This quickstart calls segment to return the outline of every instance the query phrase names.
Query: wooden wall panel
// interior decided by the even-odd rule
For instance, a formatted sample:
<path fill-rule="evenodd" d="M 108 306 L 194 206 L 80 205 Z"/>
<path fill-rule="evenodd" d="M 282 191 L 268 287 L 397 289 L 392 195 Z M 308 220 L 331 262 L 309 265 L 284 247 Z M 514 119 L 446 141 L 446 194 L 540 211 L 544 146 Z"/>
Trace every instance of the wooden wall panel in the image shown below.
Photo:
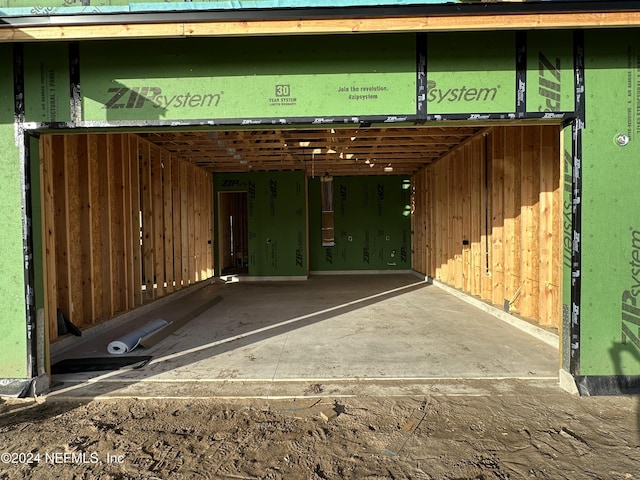
<path fill-rule="evenodd" d="M 559 327 L 561 316 L 561 244 L 560 135 L 560 126 L 517 126 L 513 127 L 494 127 L 414 175 L 413 247 L 414 253 L 413 268 L 434 278 L 503 308 L 506 299 L 512 312 L 537 320 L 542 325 Z M 426 227 L 423 235 L 418 230 L 422 224 Z"/>
<path fill-rule="evenodd" d="M 210 174 L 188 162 L 180 159 L 134 135 L 126 134 L 87 134 L 42 136 L 43 217 L 46 297 L 45 312 L 51 341 L 57 337 L 56 309 L 60 309 L 67 318 L 82 328 L 107 319 L 194 282 L 208 278 L 213 274 L 212 235 L 212 179 Z"/>

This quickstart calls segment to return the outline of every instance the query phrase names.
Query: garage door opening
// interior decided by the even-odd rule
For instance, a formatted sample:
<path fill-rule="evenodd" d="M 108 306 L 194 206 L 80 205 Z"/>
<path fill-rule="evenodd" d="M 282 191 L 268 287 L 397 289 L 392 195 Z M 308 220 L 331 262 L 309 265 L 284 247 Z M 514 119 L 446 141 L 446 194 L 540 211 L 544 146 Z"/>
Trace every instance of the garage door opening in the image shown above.
<path fill-rule="evenodd" d="M 509 126 L 418 127 L 223 131 L 42 135 L 42 149 L 46 313 L 50 343 L 58 343 L 54 312 L 59 310 L 85 331 L 116 317 L 220 274 L 246 273 L 264 280 L 312 278 L 308 274 L 419 273 L 556 333 L 561 325 L 563 213 L 562 168 L 559 125 L 517 125 Z M 333 178 L 334 246 L 322 245 L 321 177 Z M 392 317 L 372 316 L 369 321 L 393 329 Z M 370 274 L 355 281 L 363 285 L 376 283 Z M 288 308 L 287 297 L 276 294 L 283 312 Z M 430 308 L 416 300 L 413 305 L 426 315 Z M 240 304 L 256 302 L 249 289 Z M 220 320 L 215 315 L 209 317 L 212 329 Z M 349 302 L 366 297 L 366 288 Z"/>

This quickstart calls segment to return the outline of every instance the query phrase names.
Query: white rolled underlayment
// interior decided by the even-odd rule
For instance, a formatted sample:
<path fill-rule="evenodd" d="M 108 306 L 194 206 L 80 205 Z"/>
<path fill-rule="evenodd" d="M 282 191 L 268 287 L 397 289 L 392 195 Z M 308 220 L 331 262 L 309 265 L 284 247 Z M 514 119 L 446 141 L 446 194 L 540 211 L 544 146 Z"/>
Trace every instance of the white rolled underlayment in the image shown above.
<path fill-rule="evenodd" d="M 118 355 L 128 353 L 136 348 L 144 337 L 161 329 L 170 324 L 165 319 L 156 319 L 132 331 L 109 343 L 107 347 L 108 353 Z"/>

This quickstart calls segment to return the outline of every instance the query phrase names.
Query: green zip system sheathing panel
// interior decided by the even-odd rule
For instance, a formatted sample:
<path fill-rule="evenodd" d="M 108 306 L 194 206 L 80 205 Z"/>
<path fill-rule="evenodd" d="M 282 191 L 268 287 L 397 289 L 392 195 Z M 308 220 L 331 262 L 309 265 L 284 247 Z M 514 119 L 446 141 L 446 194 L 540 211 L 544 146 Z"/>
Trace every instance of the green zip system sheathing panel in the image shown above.
<path fill-rule="evenodd" d="M 25 280 L 23 259 L 22 210 L 20 160 L 20 153 L 15 141 L 13 82 L 12 55 L 12 46 L 0 44 L 0 64 L 4 65 L 0 70 L 0 177 L 3 183 L 0 193 L 0 255 L 2 259 L 0 263 L 0 324 L 0 337 L 2 344 L 0 351 L 0 378 L 24 378 L 28 375 L 27 366 L 27 349 L 25 293 Z"/>
<path fill-rule="evenodd" d="M 527 112 L 547 112 L 574 111 L 573 50 L 573 43 L 572 32 L 564 31 L 533 31 L 527 33 L 527 89 L 526 96 Z"/>
<path fill-rule="evenodd" d="M 39 122 L 62 122 L 70 120 L 70 98 L 68 52 L 68 45 L 63 43 L 49 43 L 47 44 L 28 44 L 24 46 L 25 64 L 25 116 L 28 121 Z"/>
<path fill-rule="evenodd" d="M 411 35 L 378 36 L 364 35 L 355 37 L 330 36 L 325 38 L 301 37 L 296 39 L 294 49 L 291 39 L 286 37 L 255 39 L 187 39 L 180 41 L 99 42 L 82 44 L 80 49 L 83 108 L 83 120 L 90 121 L 240 118 L 353 115 L 415 115 L 415 37 Z"/>
<path fill-rule="evenodd" d="M 640 103 L 638 97 L 640 93 L 640 30 L 606 31 L 598 30 L 585 32 L 585 59 L 586 125 L 583 137 L 582 269 L 582 282 L 580 374 L 587 376 L 640 375 Z"/>
<path fill-rule="evenodd" d="M 220 192 L 247 191 L 248 249 L 248 275 L 253 276 L 307 276 L 307 265 L 305 252 L 306 246 L 306 181 L 304 172 L 254 172 L 256 173 L 214 174 L 214 187 L 215 197 Z"/>
<path fill-rule="evenodd" d="M 411 268 L 410 221 L 410 177 L 392 175 L 387 177 L 359 176 L 333 178 L 333 191 L 335 246 L 323 248 L 321 240 L 321 197 L 319 177 L 309 178 L 309 209 L 310 271 L 391 270 L 407 270 Z"/>
<path fill-rule="evenodd" d="M 511 32 L 498 32 L 479 35 L 474 33 L 434 34 L 428 36 L 427 69 L 427 110 L 429 114 L 462 114 L 471 112 L 488 113 L 510 112 L 515 111 L 515 85 L 515 34 Z"/>

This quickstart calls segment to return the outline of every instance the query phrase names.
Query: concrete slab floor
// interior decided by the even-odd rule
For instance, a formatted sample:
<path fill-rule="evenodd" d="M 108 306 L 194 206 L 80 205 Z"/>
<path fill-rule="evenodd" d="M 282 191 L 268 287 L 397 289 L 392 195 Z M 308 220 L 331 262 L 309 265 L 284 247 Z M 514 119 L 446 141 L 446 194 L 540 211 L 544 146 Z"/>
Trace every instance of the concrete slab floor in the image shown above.
<path fill-rule="evenodd" d="M 402 392 L 441 388 L 452 393 L 459 391 L 459 381 L 468 381 L 478 390 L 477 382 L 483 380 L 492 383 L 491 392 L 502 381 L 558 382 L 558 350 L 435 286 L 429 284 L 410 274 L 386 274 L 382 275 L 361 275 L 311 276 L 307 282 L 241 282 L 208 284 L 135 320 L 82 343 L 52 359 L 107 356 L 107 343 L 136 326 L 158 317 L 172 322 L 218 295 L 223 299 L 161 342 L 148 349 L 138 348 L 131 355 L 153 355 L 152 361 L 142 369 L 57 375 L 52 378 L 55 386 L 52 396 L 252 396 L 291 396 L 317 393 L 366 394 L 361 385 Z"/>

